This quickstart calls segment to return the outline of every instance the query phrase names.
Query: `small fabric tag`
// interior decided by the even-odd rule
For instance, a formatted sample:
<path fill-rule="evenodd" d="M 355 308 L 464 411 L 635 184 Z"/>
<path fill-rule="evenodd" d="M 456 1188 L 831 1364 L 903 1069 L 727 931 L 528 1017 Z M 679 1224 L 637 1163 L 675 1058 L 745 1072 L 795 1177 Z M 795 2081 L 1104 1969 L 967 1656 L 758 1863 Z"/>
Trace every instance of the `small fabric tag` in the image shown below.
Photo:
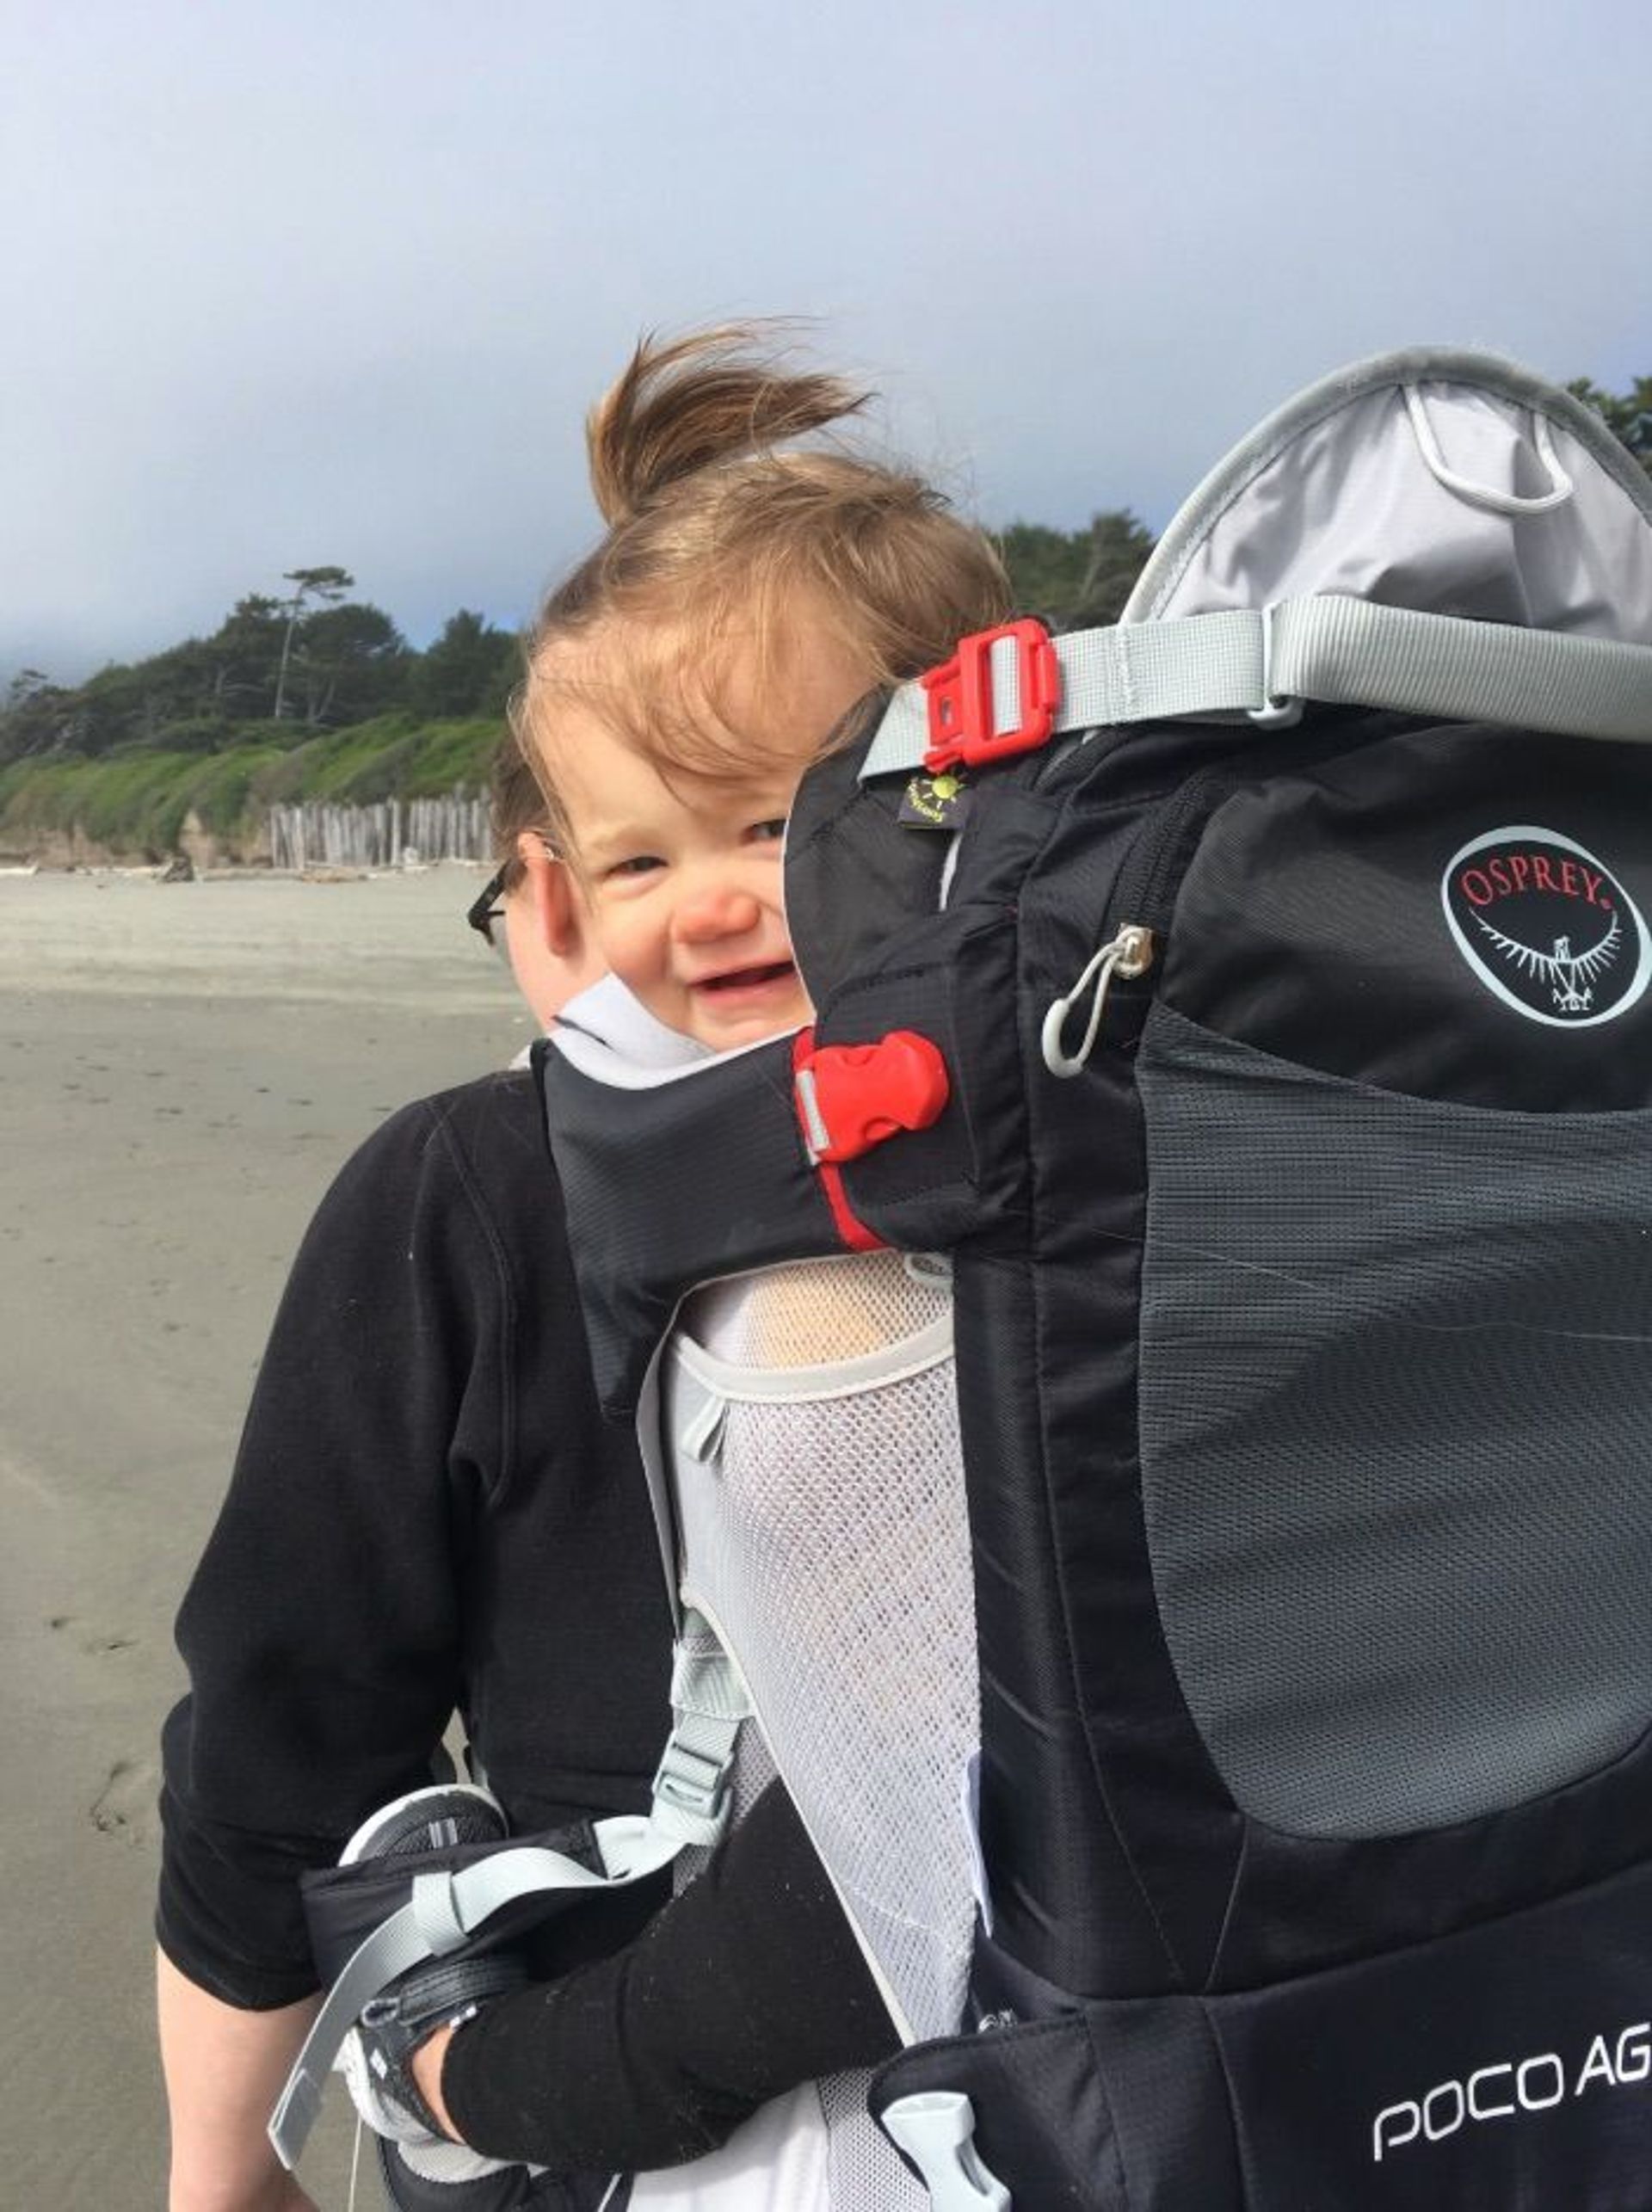
<path fill-rule="evenodd" d="M 960 1805 L 967 1837 L 971 1884 L 984 1933 L 990 1938 L 993 1930 L 993 1905 L 984 1852 L 980 1838 L 980 1801 L 981 1756 L 977 1750 L 970 1753 L 961 1778 Z"/>
<path fill-rule="evenodd" d="M 955 832 L 963 826 L 971 797 L 966 777 L 959 770 L 948 770 L 932 775 L 918 774 L 909 779 L 897 816 L 899 826 Z"/>

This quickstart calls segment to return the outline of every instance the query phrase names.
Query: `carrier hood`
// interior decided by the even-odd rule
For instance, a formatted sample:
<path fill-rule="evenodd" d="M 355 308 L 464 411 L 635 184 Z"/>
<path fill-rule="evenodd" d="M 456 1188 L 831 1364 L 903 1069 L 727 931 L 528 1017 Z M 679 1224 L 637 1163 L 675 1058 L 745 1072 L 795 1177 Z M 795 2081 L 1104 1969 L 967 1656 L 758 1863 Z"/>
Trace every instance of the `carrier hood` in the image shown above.
<path fill-rule="evenodd" d="M 1407 609 L 1641 644 L 1652 642 L 1652 482 L 1586 404 L 1509 360 L 1493 354 L 1421 347 L 1388 354 L 1347 367 L 1308 387 L 1267 416 L 1215 467 L 1175 514 L 1144 569 L 1120 619 L 1128 625 L 1263 607 L 1317 595 L 1341 595 Z"/>

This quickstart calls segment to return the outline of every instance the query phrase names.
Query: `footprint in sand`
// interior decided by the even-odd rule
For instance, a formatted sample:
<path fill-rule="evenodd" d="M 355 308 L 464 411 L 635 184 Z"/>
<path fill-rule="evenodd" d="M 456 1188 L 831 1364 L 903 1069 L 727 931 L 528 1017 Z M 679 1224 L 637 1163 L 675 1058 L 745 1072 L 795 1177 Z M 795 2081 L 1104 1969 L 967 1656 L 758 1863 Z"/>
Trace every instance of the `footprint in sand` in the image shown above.
<path fill-rule="evenodd" d="M 145 1761 L 117 1760 L 111 1768 L 108 1779 L 89 1808 L 92 1825 L 100 1832 L 135 1845 L 148 1845 L 158 1830 L 156 1802 L 159 1778 L 155 1766 Z"/>

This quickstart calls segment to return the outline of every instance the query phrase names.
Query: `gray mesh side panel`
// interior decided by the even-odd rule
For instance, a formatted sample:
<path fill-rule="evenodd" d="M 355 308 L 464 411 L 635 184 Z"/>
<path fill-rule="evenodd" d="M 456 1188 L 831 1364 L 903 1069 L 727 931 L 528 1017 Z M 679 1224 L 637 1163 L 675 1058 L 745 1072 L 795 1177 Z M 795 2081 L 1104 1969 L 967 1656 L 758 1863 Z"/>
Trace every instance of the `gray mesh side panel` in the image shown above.
<path fill-rule="evenodd" d="M 1149 1140 L 1150 1204 L 1143 1275 L 1140 1427 L 1144 1504 L 1158 1605 L 1185 1698 L 1228 1787 L 1243 1809 L 1281 1828 L 1320 1836 L 1364 1836 L 1443 1825 L 1525 1800 L 1594 1770 L 1630 1747 L 1652 1720 L 1652 1113 L 1522 1115 L 1416 1100 L 1307 1070 L 1205 1032 L 1160 1005 L 1152 1014 L 1137 1063 Z"/>
<path fill-rule="evenodd" d="M 971 1845 L 963 1808 L 964 1774 L 979 1739 L 973 1583 L 951 1359 L 899 1379 L 834 1397 L 830 1365 L 791 1371 L 798 1395 L 781 1403 L 727 1402 L 719 1445 L 706 1463 L 678 1454 L 675 1472 L 686 1592 L 723 1630 L 750 1691 L 765 1737 L 809 1832 L 915 2034 L 950 2033 L 960 2018 L 974 1922 Z M 669 1359 L 662 1373 L 669 1433 L 675 1434 L 675 1366 Z"/>
<path fill-rule="evenodd" d="M 865 2099 L 871 2070 L 860 2070 L 827 2077 L 816 2084 L 827 2136 L 828 2199 L 836 2212 L 924 2212 L 929 2200 L 921 2184 L 915 2181 L 870 2116 Z M 730 1820 L 737 1825 L 775 1771 L 761 1731 L 749 1721 L 741 1728 L 731 1777 Z M 706 1870 L 714 1847 L 693 1847 L 682 1852 L 674 1864 L 674 1887 L 680 1890 Z M 650 2190 L 663 2185 L 657 2178 L 650 2182 Z"/>
<path fill-rule="evenodd" d="M 912 2177 L 866 2109 L 866 2097 L 871 2070 L 833 2075 L 818 2085 L 828 2134 L 828 2197 L 835 2212 L 928 2212 L 931 2201 L 925 2187 Z"/>

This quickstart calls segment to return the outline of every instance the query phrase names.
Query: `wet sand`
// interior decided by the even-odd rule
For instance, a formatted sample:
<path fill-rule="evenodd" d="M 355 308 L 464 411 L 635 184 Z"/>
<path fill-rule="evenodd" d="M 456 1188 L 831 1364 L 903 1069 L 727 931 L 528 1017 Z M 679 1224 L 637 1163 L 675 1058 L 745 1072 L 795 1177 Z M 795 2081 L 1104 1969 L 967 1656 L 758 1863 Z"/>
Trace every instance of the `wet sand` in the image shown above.
<path fill-rule="evenodd" d="M 420 875 L 323 884 L 247 877 L 176 885 L 109 875 L 0 877 L 0 1753 L 6 1778 L 0 1833 L 6 1998 L 0 2034 L 0 2129 L 9 2202 L 62 2212 L 164 2203 L 164 2123 L 151 2024 L 151 1915 L 156 1853 L 157 1729 L 182 1680 L 170 1639 L 171 1617 L 226 1478 L 249 1388 L 290 1257 L 317 1198 L 345 1155 L 398 1104 L 503 1063 L 531 1032 L 502 967 L 462 923 L 480 872 L 449 866 Z M 338 2097 L 305 2173 L 323 2207 L 345 2205 L 348 2134 Z"/>

